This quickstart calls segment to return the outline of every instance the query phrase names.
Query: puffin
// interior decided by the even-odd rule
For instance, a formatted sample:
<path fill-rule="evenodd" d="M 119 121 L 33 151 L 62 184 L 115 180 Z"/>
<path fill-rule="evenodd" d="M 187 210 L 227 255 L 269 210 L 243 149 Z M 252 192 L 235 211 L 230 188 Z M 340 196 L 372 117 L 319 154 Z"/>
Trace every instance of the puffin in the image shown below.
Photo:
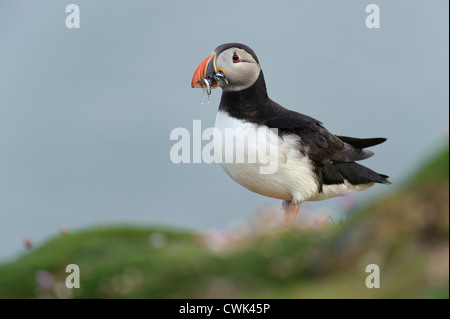
<path fill-rule="evenodd" d="M 223 169 L 234 181 L 253 192 L 269 197 L 281 199 L 284 212 L 284 223 L 283 230 L 289 230 L 293 228 L 301 204 L 307 201 L 317 201 L 354 193 L 367 189 L 376 183 L 389 184 L 388 175 L 380 174 L 356 162 L 372 157 L 374 153 L 366 148 L 386 142 L 387 138 L 358 138 L 331 134 L 321 122 L 311 117 L 286 108 L 269 98 L 262 69 L 256 54 L 249 46 L 239 43 L 227 43 L 219 46 L 198 66 L 194 73 L 191 84 L 191 88 L 202 88 L 209 98 L 212 89 L 221 87 L 222 94 L 215 122 L 215 128 L 224 141 L 220 144 L 224 148 L 235 140 L 225 138 L 227 130 L 239 130 L 248 136 L 253 135 L 258 137 L 246 143 L 244 149 L 240 148 L 240 152 L 249 153 L 265 143 L 255 143 L 264 138 L 268 144 L 276 146 L 275 158 L 276 162 L 276 169 L 269 173 L 261 173 L 261 166 L 268 162 L 256 161 L 239 162 L 235 160 L 227 161 L 219 161 Z M 257 134 L 261 129 L 266 129 L 266 134 Z"/>

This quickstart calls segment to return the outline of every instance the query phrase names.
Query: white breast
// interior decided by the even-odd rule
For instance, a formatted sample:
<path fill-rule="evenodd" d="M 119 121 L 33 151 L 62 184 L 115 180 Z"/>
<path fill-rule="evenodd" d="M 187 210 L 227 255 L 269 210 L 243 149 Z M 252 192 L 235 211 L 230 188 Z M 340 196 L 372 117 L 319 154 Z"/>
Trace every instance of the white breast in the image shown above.
<path fill-rule="evenodd" d="M 219 111 L 216 118 L 215 128 L 220 132 L 219 136 L 215 136 L 214 144 L 216 157 L 227 174 L 236 182 L 250 190 L 259 194 L 288 201 L 301 202 L 311 200 L 320 200 L 339 195 L 343 195 L 364 189 L 369 186 L 355 186 L 349 183 L 334 185 L 324 185 L 322 194 L 318 192 L 318 182 L 314 172 L 311 160 L 299 152 L 299 144 L 300 138 L 294 134 L 279 137 L 277 133 L 252 123 L 242 121 L 229 116 L 226 112 Z M 235 152 L 230 157 L 230 149 Z"/>
<path fill-rule="evenodd" d="M 215 127 L 220 131 L 222 140 L 215 144 L 215 149 L 222 148 L 221 164 L 226 173 L 234 180 L 251 191 L 267 196 L 290 201 L 294 199 L 299 201 L 303 201 L 315 195 L 317 188 L 317 182 L 309 159 L 301 154 L 298 149 L 298 137 L 294 135 L 285 136 L 282 140 L 277 133 L 258 126 L 252 123 L 242 121 L 231 117 L 226 112 L 218 111 Z M 237 141 L 230 132 L 241 132 L 245 138 L 244 148 L 236 147 Z M 225 153 L 230 150 L 230 145 L 235 145 L 234 160 L 231 164 Z M 256 162 L 247 156 L 256 154 Z M 237 158 L 244 159 L 244 163 L 237 163 Z M 268 153 L 268 157 L 260 156 Z"/>

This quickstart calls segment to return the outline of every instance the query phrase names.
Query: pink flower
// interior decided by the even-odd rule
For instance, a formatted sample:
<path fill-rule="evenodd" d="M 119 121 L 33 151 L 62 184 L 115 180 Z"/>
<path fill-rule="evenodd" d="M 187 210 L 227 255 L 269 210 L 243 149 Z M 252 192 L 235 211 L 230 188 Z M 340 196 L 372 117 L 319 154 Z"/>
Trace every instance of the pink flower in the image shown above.
<path fill-rule="evenodd" d="M 33 248 L 32 247 L 33 244 L 31 238 L 28 237 L 24 239 L 24 244 L 27 249 Z"/>
<path fill-rule="evenodd" d="M 68 227 L 65 225 L 61 225 L 59 230 L 61 234 L 67 234 L 69 231 Z"/>
<path fill-rule="evenodd" d="M 54 282 L 54 278 L 52 274 L 47 271 L 43 270 L 40 270 L 36 272 L 36 280 L 40 287 L 47 289 L 51 288 L 53 286 Z"/>

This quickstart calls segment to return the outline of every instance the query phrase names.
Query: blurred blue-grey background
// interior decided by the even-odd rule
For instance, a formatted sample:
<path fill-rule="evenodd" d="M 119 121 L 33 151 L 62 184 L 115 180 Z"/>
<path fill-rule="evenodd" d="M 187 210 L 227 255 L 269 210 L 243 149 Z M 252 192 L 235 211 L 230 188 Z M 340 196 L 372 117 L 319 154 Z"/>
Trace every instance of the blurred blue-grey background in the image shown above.
<path fill-rule="evenodd" d="M 373 149 L 377 155 L 364 163 L 372 169 L 390 175 L 393 183 L 401 183 L 415 167 L 442 143 L 447 143 L 449 106 L 448 85 L 449 53 L 448 0 L 423 1 L 248 1 L 238 2 L 121 0 L 74 1 L 46 0 L 0 1 L 0 259 L 10 258 L 22 250 L 24 237 L 39 242 L 55 234 L 63 224 L 70 229 L 115 223 L 167 225 L 197 230 L 223 228 L 235 219 L 248 219 L 261 207 L 278 207 L 280 202 L 247 191 L 227 177 L 218 164 L 173 164 L 168 154 L 174 142 L 168 138 L 175 127 L 192 128 L 193 119 L 201 119 L 203 128 L 213 126 L 221 91 L 214 91 L 209 104 L 201 104 L 202 92 L 190 88 L 191 77 L 197 65 L 219 45 L 226 42 L 242 42 L 253 48 L 258 56 L 265 74 L 269 95 L 282 105 L 317 118 L 333 133 L 359 137 L 386 136 L 390 141 Z M 369 29 L 365 27 L 366 5 L 377 3 L 381 11 L 381 29 Z M 81 13 L 81 29 L 67 29 L 65 8 L 70 2 L 79 5 Z M 324 202 L 309 204 L 310 210 L 326 207 L 333 216 L 341 214 L 343 209 L 336 198 Z M 356 199 L 365 201 L 390 189 L 385 186 L 376 186 Z"/>

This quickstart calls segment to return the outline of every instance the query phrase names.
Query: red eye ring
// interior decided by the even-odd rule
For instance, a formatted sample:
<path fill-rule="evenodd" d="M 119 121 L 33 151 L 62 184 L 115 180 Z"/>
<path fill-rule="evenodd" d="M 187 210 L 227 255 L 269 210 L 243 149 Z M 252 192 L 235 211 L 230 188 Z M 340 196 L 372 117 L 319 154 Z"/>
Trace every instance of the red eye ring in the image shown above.
<path fill-rule="evenodd" d="M 235 52 L 233 55 L 232 59 L 233 63 L 236 63 L 241 61 L 241 60 L 238 54 Z"/>

